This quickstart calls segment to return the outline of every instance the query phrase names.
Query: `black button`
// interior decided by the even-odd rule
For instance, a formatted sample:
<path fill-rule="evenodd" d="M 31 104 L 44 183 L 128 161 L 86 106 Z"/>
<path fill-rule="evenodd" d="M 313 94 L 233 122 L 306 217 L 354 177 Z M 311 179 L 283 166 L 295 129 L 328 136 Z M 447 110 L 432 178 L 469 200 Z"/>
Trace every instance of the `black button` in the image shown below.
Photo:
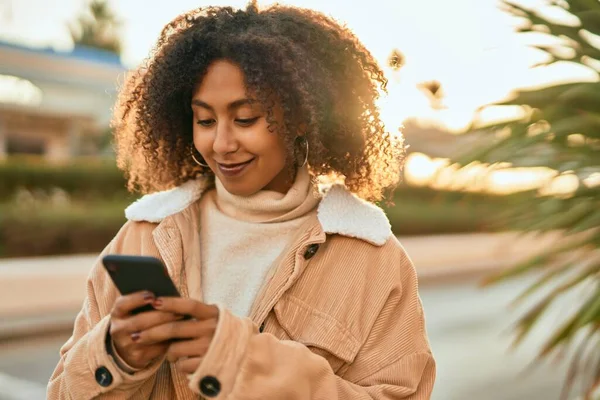
<path fill-rule="evenodd" d="M 319 248 L 319 244 L 313 244 L 309 245 L 305 253 L 304 254 L 304 258 L 307 260 L 313 257 L 317 252 Z"/>
<path fill-rule="evenodd" d="M 107 387 L 111 385 L 113 381 L 113 379 L 112 375 L 106 367 L 102 366 L 95 371 L 95 378 L 98 384 L 103 387 Z"/>
<path fill-rule="evenodd" d="M 264 322 L 260 325 L 259 330 L 259 331 L 261 334 L 264 330 L 265 326 L 265 322 Z"/>
<path fill-rule="evenodd" d="M 221 385 L 219 381 L 215 377 L 211 376 L 205 376 L 200 382 L 199 387 L 200 385 L 200 390 L 202 394 L 208 397 L 215 397 L 219 394 L 221 389 Z"/>

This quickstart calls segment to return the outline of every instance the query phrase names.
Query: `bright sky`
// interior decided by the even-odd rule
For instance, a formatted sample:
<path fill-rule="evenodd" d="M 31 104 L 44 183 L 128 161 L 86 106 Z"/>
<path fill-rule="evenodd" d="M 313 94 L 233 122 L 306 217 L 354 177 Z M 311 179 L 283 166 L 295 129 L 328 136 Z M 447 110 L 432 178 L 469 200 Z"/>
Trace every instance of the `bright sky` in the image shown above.
<path fill-rule="evenodd" d="M 387 69 L 390 80 L 389 96 L 381 105 L 384 118 L 388 126 L 397 127 L 408 115 L 440 120 L 448 126 L 457 129 L 467 124 L 478 106 L 503 98 L 512 88 L 535 84 L 578 71 L 559 67 L 548 71 L 530 71 L 527 67 L 541 60 L 539 53 L 526 47 L 524 37 L 514 33 L 515 20 L 498 9 L 498 0 L 371 0 L 367 2 L 351 2 L 347 0 L 297 0 L 280 2 L 322 11 L 347 24 L 366 45 L 383 65 L 393 48 L 398 48 L 406 57 L 406 65 L 396 74 Z M 0 0 L 0 38 L 36 45 L 67 49 L 71 46 L 66 23 L 73 20 L 84 4 L 84 0 Z M 176 0 L 108 0 L 123 22 L 124 63 L 133 66 L 145 57 L 165 24 L 179 13 L 203 5 L 228 5 L 241 8 L 248 2 L 236 0 L 222 1 Z M 436 111 L 430 109 L 428 100 L 416 87 L 417 83 L 433 79 L 440 80 L 444 89 L 446 110 Z M 526 5 L 539 6 L 544 0 L 521 0 Z M 267 5 L 272 1 L 259 1 L 259 5 Z"/>

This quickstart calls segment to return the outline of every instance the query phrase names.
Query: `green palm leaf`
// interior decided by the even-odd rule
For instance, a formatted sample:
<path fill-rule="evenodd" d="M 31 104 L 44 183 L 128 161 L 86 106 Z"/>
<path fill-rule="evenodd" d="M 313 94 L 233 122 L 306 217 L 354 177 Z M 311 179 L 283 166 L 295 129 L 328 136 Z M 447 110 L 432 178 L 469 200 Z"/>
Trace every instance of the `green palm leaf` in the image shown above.
<path fill-rule="evenodd" d="M 484 147 L 478 147 L 456 157 L 454 161 L 461 165 L 467 165 L 473 162 L 501 163 L 514 166 L 541 166 L 554 169 L 559 174 L 568 172 L 580 182 L 577 190 L 567 195 L 542 195 L 536 191 L 525 193 L 522 201 L 513 204 L 508 216 L 513 226 L 526 232 L 554 232 L 563 235 L 561 241 L 550 249 L 486 279 L 482 284 L 488 285 L 534 272 L 539 274 L 538 278 L 517 297 L 513 304 L 520 303 L 534 294 L 545 293 L 517 322 L 514 345 L 519 344 L 546 313 L 552 304 L 569 293 L 577 293 L 583 302 L 549 337 L 539 353 L 539 357 L 546 357 L 557 351 L 564 352 L 585 331 L 585 338 L 575 351 L 561 398 L 565 399 L 576 386 L 587 400 L 596 386 L 600 386 L 600 226 L 600 185 L 592 186 L 584 181 L 600 171 L 600 79 L 596 80 L 555 84 L 542 88 L 517 91 L 512 97 L 494 105 L 507 106 L 520 106 L 527 111 L 525 117 L 487 125 L 473 125 L 470 130 L 494 135 L 502 129 L 503 134 L 496 137 Z M 553 42 L 535 47 L 547 53 L 549 59 L 544 65 L 564 60 L 590 68 L 583 62 L 587 59 L 600 60 L 600 49 L 586 39 L 590 33 L 600 35 L 600 0 L 546 0 L 546 4 L 561 8 L 579 19 L 579 24 L 563 24 L 550 20 L 540 12 L 510 1 L 504 0 L 502 4 L 506 11 L 529 22 L 518 28 L 522 32 L 541 32 L 554 38 Z M 567 56 L 558 47 L 570 49 L 572 54 Z M 584 386 L 572 385 L 577 378 Z M 592 289 L 586 295 L 585 288 Z"/>

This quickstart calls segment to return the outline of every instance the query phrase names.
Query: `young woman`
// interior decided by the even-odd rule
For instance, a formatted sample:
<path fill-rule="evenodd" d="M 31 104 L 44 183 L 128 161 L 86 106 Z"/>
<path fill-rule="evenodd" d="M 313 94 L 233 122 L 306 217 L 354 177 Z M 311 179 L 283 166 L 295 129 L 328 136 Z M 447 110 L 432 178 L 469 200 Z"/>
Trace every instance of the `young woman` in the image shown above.
<path fill-rule="evenodd" d="M 163 261 L 183 297 L 159 298 L 145 292 L 121 296 L 100 264 L 93 267 L 87 285 L 87 296 L 69 341 L 61 348 L 61 359 L 49 383 L 49 399 L 205 399 L 429 399 L 435 380 L 435 364 L 427 339 L 415 271 L 408 256 L 392 233 L 383 211 L 374 205 L 397 185 L 403 154 L 402 141 L 386 132 L 374 102 L 387 81 L 374 59 L 352 33 L 321 14 L 309 10 L 277 6 L 260 11 L 251 3 L 246 10 L 207 8 L 181 15 L 164 28 L 152 57 L 126 82 L 114 117 L 119 165 L 128 171 L 129 187 L 147 194 L 125 210 L 128 221 L 102 254 L 154 255 Z M 134 315 L 130 311 L 150 303 L 155 310 Z"/>

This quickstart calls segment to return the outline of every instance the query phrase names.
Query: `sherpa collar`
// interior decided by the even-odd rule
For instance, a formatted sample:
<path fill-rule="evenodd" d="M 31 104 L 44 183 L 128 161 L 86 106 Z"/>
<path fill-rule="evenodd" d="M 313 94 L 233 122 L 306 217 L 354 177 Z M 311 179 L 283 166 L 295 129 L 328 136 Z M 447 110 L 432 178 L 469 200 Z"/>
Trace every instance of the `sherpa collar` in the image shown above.
<path fill-rule="evenodd" d="M 330 187 L 326 192 L 318 207 L 317 214 L 324 232 L 330 234 L 337 234 L 357 238 L 378 246 L 383 245 L 392 233 L 390 224 L 384 212 L 378 207 L 359 198 L 350 192 L 342 185 L 337 184 Z M 164 218 L 182 211 L 198 200 L 209 185 L 208 180 L 200 178 L 196 180 L 192 180 L 172 189 L 143 196 L 124 210 L 127 219 L 133 221 L 145 221 L 155 223 L 161 222 Z"/>

